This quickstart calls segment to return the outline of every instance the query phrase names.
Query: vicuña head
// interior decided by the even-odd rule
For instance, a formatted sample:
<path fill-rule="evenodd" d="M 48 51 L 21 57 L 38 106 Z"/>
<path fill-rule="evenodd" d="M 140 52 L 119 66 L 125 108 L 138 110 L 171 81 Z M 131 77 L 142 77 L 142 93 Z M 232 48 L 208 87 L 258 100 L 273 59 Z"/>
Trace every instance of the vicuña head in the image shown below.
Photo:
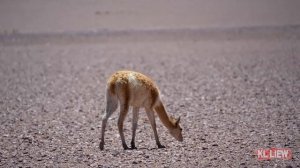
<path fill-rule="evenodd" d="M 178 119 L 176 119 L 172 117 L 170 117 L 171 121 L 173 124 L 173 128 L 170 128 L 169 131 L 172 136 L 177 140 L 181 142 L 183 141 L 182 130 L 182 129 L 179 124 L 180 120 L 180 116 Z"/>
<path fill-rule="evenodd" d="M 118 126 L 119 132 L 121 139 L 122 145 L 124 149 L 129 149 L 125 141 L 123 130 L 123 123 L 126 116 L 128 112 L 129 106 L 133 107 L 132 114 L 133 112 L 132 131 L 131 149 L 136 149 L 135 143 L 135 139 L 137 124 L 139 113 L 139 108 L 144 108 L 148 117 L 153 130 L 156 142 L 159 148 L 164 148 L 165 146 L 161 145 L 156 129 L 155 114 L 156 113 L 164 125 L 169 131 L 172 136 L 179 141 L 183 141 L 182 133 L 182 129 L 179 124 L 180 118 L 176 119 L 170 116 L 169 117 L 161 100 L 158 88 L 154 82 L 148 77 L 140 73 L 132 71 L 119 71 L 115 73 L 108 79 L 106 91 L 106 109 L 103 116 L 102 122 L 101 141 L 99 146 L 102 151 L 104 148 L 104 137 L 105 129 L 108 119 L 111 115 L 117 108 L 120 103 L 120 112 L 118 122 Z"/>

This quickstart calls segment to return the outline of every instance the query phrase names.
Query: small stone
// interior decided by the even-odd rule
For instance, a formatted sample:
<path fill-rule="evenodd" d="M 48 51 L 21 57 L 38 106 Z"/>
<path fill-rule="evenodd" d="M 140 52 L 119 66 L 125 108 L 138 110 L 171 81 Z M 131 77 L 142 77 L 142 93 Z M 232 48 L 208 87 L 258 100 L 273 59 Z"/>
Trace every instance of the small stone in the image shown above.
<path fill-rule="evenodd" d="M 202 147 L 202 150 L 207 150 L 209 148 L 205 147 Z"/>
<path fill-rule="evenodd" d="M 206 139 L 204 138 L 199 139 L 204 142 L 206 142 Z"/>
<path fill-rule="evenodd" d="M 218 144 L 214 144 L 211 146 L 218 146 Z"/>
<path fill-rule="evenodd" d="M 134 161 L 133 160 L 132 164 L 138 164 L 138 162 Z"/>
<path fill-rule="evenodd" d="M 118 156 L 119 154 L 119 152 L 117 151 L 113 151 L 112 154 L 114 157 Z"/>

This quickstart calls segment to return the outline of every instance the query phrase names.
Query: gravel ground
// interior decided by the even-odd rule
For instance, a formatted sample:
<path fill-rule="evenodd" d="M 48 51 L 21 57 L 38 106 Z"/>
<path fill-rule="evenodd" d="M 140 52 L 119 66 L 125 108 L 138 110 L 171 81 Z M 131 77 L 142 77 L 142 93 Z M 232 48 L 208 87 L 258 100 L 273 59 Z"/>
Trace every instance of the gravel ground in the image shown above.
<path fill-rule="evenodd" d="M 169 34 L 165 32 L 156 36 L 152 34 L 116 36 L 99 36 L 91 40 L 91 37 L 57 37 L 47 42 L 48 36 L 43 37 L 42 43 L 36 38 L 22 37 L 21 44 L 9 39 L 19 37 L 6 36 L 0 45 L 0 163 L 0 167 L 300 167 L 300 127 L 299 123 L 300 79 L 300 28 L 280 30 L 267 30 L 268 36 L 252 31 L 229 34 L 219 32 L 201 33 L 194 37 L 183 32 Z M 162 144 L 168 146 L 164 149 L 157 149 L 151 127 L 144 111 L 141 111 L 136 142 L 137 150 L 123 150 L 117 128 L 117 112 L 109 119 L 106 135 L 106 144 L 104 152 L 98 149 L 101 126 L 101 113 L 104 109 L 104 97 L 106 78 L 119 69 L 128 69 L 138 71 L 151 76 L 159 86 L 168 112 L 175 117 L 181 116 L 184 138 L 184 142 L 178 142 L 170 136 L 157 117 L 158 130 Z M 258 161 L 254 153 L 255 149 L 273 147 L 291 148 L 294 158 L 286 161 L 278 159 L 267 161 Z M 131 112 L 125 122 L 126 139 L 129 145 L 131 134 Z"/>

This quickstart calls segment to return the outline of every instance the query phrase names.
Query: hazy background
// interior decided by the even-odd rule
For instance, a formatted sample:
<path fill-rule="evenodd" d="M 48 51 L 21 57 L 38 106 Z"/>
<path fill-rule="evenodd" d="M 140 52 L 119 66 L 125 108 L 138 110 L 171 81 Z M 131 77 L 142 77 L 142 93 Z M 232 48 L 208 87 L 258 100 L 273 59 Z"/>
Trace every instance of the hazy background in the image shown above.
<path fill-rule="evenodd" d="M 97 0 L 53 0 L 49 1 L 43 0 L 0 0 L 0 33 L 20 32 L 24 33 L 59 32 L 70 32 L 97 31 L 105 29 L 113 30 L 136 29 L 167 29 L 190 28 L 211 28 L 259 26 L 270 26 L 291 25 L 300 24 L 300 0 L 232 0 L 191 0 L 187 1 L 177 0 L 163 0 L 159 1 L 143 0 L 115 0 L 111 1 Z"/>

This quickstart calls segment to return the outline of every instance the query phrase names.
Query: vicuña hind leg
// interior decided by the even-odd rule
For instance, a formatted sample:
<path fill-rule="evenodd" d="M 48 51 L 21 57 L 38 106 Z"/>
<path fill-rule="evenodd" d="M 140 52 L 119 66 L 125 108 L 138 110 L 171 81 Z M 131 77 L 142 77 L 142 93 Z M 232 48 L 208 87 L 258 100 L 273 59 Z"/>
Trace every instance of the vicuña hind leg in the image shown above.
<path fill-rule="evenodd" d="M 121 104 L 120 109 L 120 115 L 118 121 L 118 126 L 120 137 L 121 137 L 122 145 L 125 150 L 129 149 L 126 143 L 123 130 L 123 124 L 126 116 L 128 112 L 128 102 L 127 102 L 123 104 Z"/>
<path fill-rule="evenodd" d="M 156 143 L 159 149 L 160 148 L 164 148 L 166 147 L 160 144 L 162 143 L 160 143 L 156 127 L 155 117 L 154 115 L 154 111 L 150 109 L 146 109 L 146 112 L 152 127 L 154 134 L 154 138 L 155 136 Z"/>
<path fill-rule="evenodd" d="M 132 111 L 133 115 L 132 126 L 132 138 L 131 145 L 131 149 L 137 149 L 135 145 L 135 140 L 137 125 L 139 114 L 139 109 L 138 107 L 134 107 Z"/>
<path fill-rule="evenodd" d="M 109 91 L 107 91 L 106 98 L 106 108 L 103 116 L 102 117 L 101 137 L 101 140 L 99 146 L 100 150 L 103 150 L 104 148 L 104 140 L 105 130 L 107 123 L 107 122 L 109 118 L 112 114 L 115 110 L 116 111 L 118 105 L 118 101 L 116 97 L 112 95 L 111 95 Z"/>

